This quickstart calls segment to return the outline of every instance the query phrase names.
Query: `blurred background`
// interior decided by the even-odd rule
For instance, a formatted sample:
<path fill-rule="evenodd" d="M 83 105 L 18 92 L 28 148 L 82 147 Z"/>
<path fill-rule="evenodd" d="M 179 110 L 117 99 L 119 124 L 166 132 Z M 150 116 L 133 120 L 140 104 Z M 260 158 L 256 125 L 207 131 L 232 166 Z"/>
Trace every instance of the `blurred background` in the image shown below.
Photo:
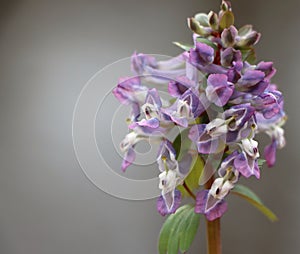
<path fill-rule="evenodd" d="M 156 199 L 144 201 L 130 201 L 115 198 L 98 189 L 84 174 L 77 162 L 72 143 L 72 116 L 76 101 L 84 85 L 96 72 L 112 62 L 131 55 L 135 51 L 167 55 L 176 55 L 181 51 L 170 43 L 176 41 L 191 42 L 191 34 L 186 25 L 186 18 L 198 12 L 218 11 L 220 1 L 204 0 L 141 1 L 127 0 L 120 1 L 112 0 L 1 0 L 0 5 L 0 108 L 1 129 L 0 134 L 1 146 L 0 159 L 1 163 L 0 178 L 0 254 L 51 254 L 55 253 L 72 254 L 94 254 L 98 253 L 119 254 L 157 253 L 156 247 L 158 234 L 164 220 L 155 210 Z M 287 147 L 279 152 L 276 167 L 270 169 L 264 167 L 261 180 L 250 179 L 248 183 L 280 218 L 279 222 L 271 223 L 253 207 L 237 197 L 229 197 L 229 210 L 222 219 L 223 254 L 282 253 L 299 253 L 300 245 L 300 199 L 298 187 L 300 177 L 299 136 L 300 87 L 299 82 L 300 36 L 299 32 L 300 18 L 299 12 L 300 2 L 295 0 L 278 1 L 232 0 L 237 26 L 251 22 L 263 35 L 256 49 L 260 60 L 273 60 L 278 71 L 274 79 L 284 93 L 289 120 L 286 125 Z M 189 253 L 205 253 L 204 219 Z"/>

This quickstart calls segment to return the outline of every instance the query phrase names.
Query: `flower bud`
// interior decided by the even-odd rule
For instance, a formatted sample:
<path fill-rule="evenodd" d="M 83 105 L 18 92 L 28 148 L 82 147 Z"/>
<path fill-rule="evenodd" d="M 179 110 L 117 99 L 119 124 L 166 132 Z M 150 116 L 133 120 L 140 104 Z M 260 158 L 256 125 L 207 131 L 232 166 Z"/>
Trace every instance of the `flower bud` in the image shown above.
<path fill-rule="evenodd" d="M 224 46 L 225 47 L 231 47 L 235 44 L 236 40 L 237 33 L 238 33 L 237 29 L 233 26 L 231 26 L 227 29 L 224 29 L 221 35 L 221 39 Z"/>
<path fill-rule="evenodd" d="M 206 36 L 210 34 L 210 29 L 207 28 L 202 26 L 203 25 L 200 25 L 199 21 L 198 21 L 194 18 L 188 18 L 188 25 L 191 30 L 195 33 L 203 36 Z"/>
<path fill-rule="evenodd" d="M 218 15 L 212 11 L 210 11 L 210 13 L 208 15 L 208 22 L 211 28 L 216 31 L 219 29 L 219 22 Z"/>
<path fill-rule="evenodd" d="M 237 43 L 236 45 L 239 47 L 244 48 L 250 47 L 256 44 L 259 40 L 261 36 L 261 34 L 255 31 L 251 31 L 251 32 L 246 35 L 247 36 L 240 37 L 240 39 Z"/>

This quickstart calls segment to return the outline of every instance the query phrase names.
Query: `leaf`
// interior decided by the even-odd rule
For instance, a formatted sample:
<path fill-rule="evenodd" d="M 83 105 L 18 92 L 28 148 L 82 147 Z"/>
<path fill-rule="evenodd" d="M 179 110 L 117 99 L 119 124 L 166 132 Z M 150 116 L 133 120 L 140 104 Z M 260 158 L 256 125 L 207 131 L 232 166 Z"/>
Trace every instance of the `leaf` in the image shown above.
<path fill-rule="evenodd" d="M 190 247 L 194 239 L 198 229 L 200 220 L 200 214 L 196 214 L 194 211 L 194 209 L 190 209 L 188 216 L 188 217 L 185 221 L 181 223 L 180 228 L 182 229 L 180 229 L 182 233 L 180 239 L 179 248 L 182 253 L 185 253 Z"/>
<path fill-rule="evenodd" d="M 185 183 L 191 191 L 192 191 L 198 188 L 199 186 L 199 179 L 201 178 L 203 171 L 204 167 L 204 163 L 202 158 L 200 157 L 202 156 L 197 155 L 196 159 L 192 162 L 192 168 L 189 173 L 187 177 L 185 179 Z M 180 185 L 176 188 L 181 191 L 182 196 L 189 196 L 189 194 L 182 185 Z"/>
<path fill-rule="evenodd" d="M 258 159 L 258 162 L 257 160 L 258 164 L 259 167 L 263 166 L 266 161 L 267 160 L 262 159 Z"/>
<path fill-rule="evenodd" d="M 233 188 L 232 193 L 237 195 L 243 198 L 248 201 L 248 202 L 254 206 L 259 210 L 268 218 L 273 222 L 278 220 L 277 216 L 268 208 L 265 206 L 264 205 L 258 196 L 251 190 L 247 187 L 242 185 L 236 185 L 234 189 Z"/>
<path fill-rule="evenodd" d="M 183 43 L 177 42 L 173 42 L 173 44 L 186 51 L 189 51 L 192 47 L 193 49 L 193 45 Z"/>
<path fill-rule="evenodd" d="M 168 250 L 168 244 L 171 230 L 173 229 L 174 231 L 174 221 L 176 221 L 177 217 L 181 216 L 181 215 L 185 210 L 189 208 L 188 206 L 181 206 L 183 207 L 178 208 L 175 214 L 173 214 L 169 215 L 169 216 L 164 223 L 161 229 L 159 238 L 158 245 L 159 254 L 166 254 Z"/>
<path fill-rule="evenodd" d="M 234 24 L 234 16 L 232 12 L 228 10 L 229 11 L 225 11 L 222 16 L 221 16 L 219 25 L 221 29 L 229 28 L 230 26 Z"/>
<path fill-rule="evenodd" d="M 177 210 L 175 214 L 170 215 L 164 223 L 160 232 L 159 240 L 158 244 L 159 254 L 178 254 L 178 251 L 184 252 L 188 250 L 196 234 L 199 224 L 200 214 L 194 213 L 194 206 L 186 205 L 181 207 Z"/>

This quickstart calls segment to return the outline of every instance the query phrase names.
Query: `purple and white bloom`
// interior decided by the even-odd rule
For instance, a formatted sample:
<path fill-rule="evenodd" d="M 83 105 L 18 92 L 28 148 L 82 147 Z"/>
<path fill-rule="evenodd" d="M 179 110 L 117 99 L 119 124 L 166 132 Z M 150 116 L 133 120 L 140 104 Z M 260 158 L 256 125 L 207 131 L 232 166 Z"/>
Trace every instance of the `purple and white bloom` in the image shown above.
<path fill-rule="evenodd" d="M 175 171 L 178 173 L 179 168 L 178 163 L 176 159 L 176 152 L 172 145 L 172 144 L 169 140 L 165 139 L 162 143 L 161 141 L 160 147 L 158 152 L 157 161 L 159 169 L 161 172 L 168 171 L 170 170 Z"/>
<path fill-rule="evenodd" d="M 192 141 L 196 143 L 197 147 L 199 153 L 204 154 L 208 154 L 215 153 L 220 149 L 218 148 L 223 147 L 224 143 L 224 134 L 226 134 L 228 129 L 227 130 L 227 125 L 225 120 L 218 118 L 216 118 L 209 123 L 207 124 L 201 124 L 192 126 L 189 133 L 189 137 Z"/>
<path fill-rule="evenodd" d="M 168 85 L 168 91 L 171 96 L 176 97 L 181 97 L 185 92 L 191 88 L 197 88 L 197 83 L 191 80 L 187 77 L 186 76 L 182 76 L 175 79 L 176 80 L 171 80 Z"/>
<path fill-rule="evenodd" d="M 269 81 L 265 78 L 265 74 L 263 71 L 257 70 L 247 69 L 242 76 L 237 82 L 236 86 L 237 90 L 241 92 L 250 93 L 254 95 L 258 95 L 265 91 L 266 89 L 269 85 Z"/>
<path fill-rule="evenodd" d="M 160 195 L 160 196 L 157 200 L 157 209 L 159 213 L 163 216 L 170 214 L 175 213 L 179 206 L 180 206 L 181 198 L 181 193 L 179 190 L 175 189 L 174 192 L 171 193 L 169 197 L 171 196 L 172 200 L 168 200 L 168 196 L 166 196 Z"/>
<path fill-rule="evenodd" d="M 228 126 L 228 132 L 226 138 L 226 142 L 228 143 L 237 142 L 242 139 L 249 137 L 250 135 L 254 136 L 254 130 L 256 129 L 256 125 L 254 116 L 255 110 L 249 103 L 245 103 L 247 104 L 242 104 L 233 106 L 224 112 L 222 116 L 226 121 Z"/>
<path fill-rule="evenodd" d="M 157 208 L 160 214 L 164 215 L 174 213 L 178 207 L 180 202 L 181 197 L 180 193 L 176 188 L 177 186 L 182 184 L 190 169 L 192 161 L 192 156 L 188 154 L 185 155 L 179 163 L 176 159 L 176 154 L 174 149 L 170 141 L 164 140 L 161 144 L 158 155 L 157 160 L 158 166 L 161 172 L 159 176 L 160 181 L 159 183 L 159 187 L 161 190 L 161 195 L 157 202 Z"/>
<path fill-rule="evenodd" d="M 176 77 L 182 76 L 186 74 L 185 63 L 184 58 L 184 54 L 181 54 L 176 57 L 163 61 L 158 61 L 152 56 L 141 54 L 134 53 L 131 58 L 132 71 L 137 75 L 141 76 L 146 81 L 158 84 L 166 84 L 170 80 L 176 79 Z"/>
<path fill-rule="evenodd" d="M 261 112 L 266 119 L 271 118 L 273 117 L 281 111 L 281 107 L 280 103 L 282 99 L 282 94 L 279 92 L 267 91 L 259 95 L 252 99 L 252 104 L 255 108 L 257 112 Z"/>
<path fill-rule="evenodd" d="M 212 221 L 222 216 L 226 212 L 227 208 L 227 204 L 224 199 L 234 187 L 234 184 L 237 182 L 239 175 L 238 171 L 231 167 L 225 162 L 223 162 L 223 167 L 220 168 L 219 173 L 220 177 L 216 178 L 213 183 L 209 190 L 204 190 L 200 191 L 197 195 L 196 200 L 195 212 L 204 214 L 208 220 Z"/>
<path fill-rule="evenodd" d="M 189 89 L 176 100 L 173 105 L 168 108 L 162 109 L 162 112 L 168 116 L 169 116 L 172 121 L 176 124 L 183 127 L 187 128 L 190 121 L 194 121 L 203 111 L 204 113 L 204 107 L 200 101 L 199 98 L 198 92 L 195 90 Z"/>
<path fill-rule="evenodd" d="M 218 200 L 218 202 L 215 202 L 215 205 L 209 209 L 207 209 L 208 200 L 210 196 L 209 195 L 209 191 L 207 190 L 203 190 L 199 192 L 198 193 L 196 197 L 195 213 L 198 213 L 203 214 L 206 216 L 207 220 L 212 221 L 216 219 L 221 217 L 227 210 L 228 207 L 226 201 L 222 199 L 223 200 Z"/>
<path fill-rule="evenodd" d="M 258 146 L 258 142 L 252 139 L 245 139 L 241 141 L 241 146 L 242 150 L 237 156 L 234 160 L 234 165 L 235 167 L 241 174 L 242 175 L 247 178 L 254 174 L 257 179 L 261 178 L 260 177 L 260 172 L 258 164 L 257 159 L 259 156 Z"/>
<path fill-rule="evenodd" d="M 168 211 L 171 211 L 174 204 L 175 190 L 175 189 L 182 181 L 182 180 L 178 175 L 175 170 L 170 170 L 162 172 L 159 176 L 160 181 L 159 184 L 159 189 L 161 189 L 162 193 L 162 198 L 163 196 Z"/>
<path fill-rule="evenodd" d="M 117 87 L 113 89 L 113 93 L 116 98 L 123 104 L 128 105 L 134 103 L 140 103 L 144 101 L 146 97 L 148 89 L 147 87 L 141 85 L 141 81 L 139 77 L 123 77 L 125 78 L 120 78 Z"/>
<path fill-rule="evenodd" d="M 155 129 L 159 127 L 160 117 L 160 109 L 162 105 L 162 103 L 157 91 L 154 87 L 153 89 L 148 90 L 148 93 L 145 102 L 141 107 L 144 117 L 139 121 L 135 123 L 130 128 L 134 127 L 137 125 L 141 127 L 147 127 Z"/>
<path fill-rule="evenodd" d="M 196 67 L 196 68 L 202 72 L 211 73 L 224 73 L 224 74 L 228 71 L 224 67 L 217 65 L 213 63 L 214 61 L 215 53 L 213 48 L 205 43 L 197 42 L 194 49 L 191 49 L 188 58 L 189 63 Z"/>
<path fill-rule="evenodd" d="M 256 116 L 258 128 L 258 132 L 263 132 L 267 134 L 271 139 L 271 143 L 265 147 L 264 152 L 264 156 L 266 160 L 268 166 L 270 167 L 274 166 L 274 165 L 276 161 L 276 150 L 279 149 L 283 148 L 285 146 L 286 142 L 284 134 L 284 130 L 281 126 L 285 124 L 287 118 L 284 111 L 282 109 L 280 112 L 273 117 L 269 119 L 267 119 L 260 113 L 256 113 Z"/>
<path fill-rule="evenodd" d="M 165 117 L 166 116 L 161 112 L 162 102 L 157 90 L 154 88 L 149 90 L 144 104 L 140 107 L 141 113 L 135 122 L 134 120 L 129 126 L 129 128 L 137 132 L 145 135 L 154 136 L 163 136 L 171 128 L 175 125 Z"/>
<path fill-rule="evenodd" d="M 270 167 L 274 166 L 274 165 L 276 161 L 276 150 L 279 149 L 283 148 L 285 146 L 286 142 L 284 135 L 284 129 L 279 126 L 275 126 L 275 127 L 271 129 L 266 132 L 271 138 L 272 139 L 271 144 L 267 145 L 264 150 L 264 155 L 268 166 Z"/>
<path fill-rule="evenodd" d="M 123 172 L 132 164 L 136 157 L 136 154 L 134 150 L 134 146 L 141 140 L 145 138 L 143 138 L 138 136 L 138 134 L 134 132 L 129 132 L 131 133 L 128 133 L 120 144 L 120 147 L 121 151 L 125 153 L 121 167 L 121 168 Z"/>
<path fill-rule="evenodd" d="M 229 82 L 236 83 L 241 77 L 241 71 L 243 67 L 243 64 L 241 51 L 235 49 L 231 47 L 230 47 L 228 48 L 227 48 L 223 51 L 221 51 L 221 63 L 223 67 L 229 68 L 226 74 Z"/>
<path fill-rule="evenodd" d="M 228 77 L 224 74 L 212 74 L 208 76 L 207 82 L 206 95 L 209 101 L 210 101 L 220 107 L 224 106 L 229 100 L 231 96 L 233 93 L 234 87 L 232 83 L 228 81 Z"/>
<path fill-rule="evenodd" d="M 263 62 L 258 63 L 255 69 L 256 70 L 258 70 L 264 72 L 265 77 L 264 78 L 269 81 L 270 81 L 271 78 L 276 74 L 276 70 L 273 66 L 273 62 L 267 62 L 261 61 Z"/>

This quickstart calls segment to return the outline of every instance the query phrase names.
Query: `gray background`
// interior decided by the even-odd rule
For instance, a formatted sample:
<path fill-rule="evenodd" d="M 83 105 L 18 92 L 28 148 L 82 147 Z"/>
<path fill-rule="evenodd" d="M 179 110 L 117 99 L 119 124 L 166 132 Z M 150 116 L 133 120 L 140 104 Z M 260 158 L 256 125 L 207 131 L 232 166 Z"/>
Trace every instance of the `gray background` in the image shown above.
<path fill-rule="evenodd" d="M 121 1 L 72 0 L 50 1 L 24 1 L 9 0 L 0 2 L 0 95 L 1 140 L 0 203 L 0 254 L 45 254 L 61 253 L 65 254 L 98 253 L 121 254 L 156 253 L 156 241 L 163 219 L 155 211 L 155 200 L 141 201 L 128 201 L 114 198 L 96 188 L 84 175 L 73 152 L 71 127 L 74 105 L 83 86 L 92 75 L 106 65 L 124 57 L 130 56 L 135 49 L 141 52 L 171 55 L 179 53 L 178 49 L 171 45 L 171 41 L 190 41 L 190 33 L 186 26 L 186 18 L 200 11 L 207 12 L 211 9 L 218 10 L 219 1 L 204 0 L 140 1 L 127 0 Z M 299 253 L 300 242 L 299 237 L 300 232 L 299 217 L 300 212 L 298 180 L 300 176 L 299 165 L 299 121 L 300 93 L 299 78 L 300 38 L 299 31 L 300 17 L 299 12 L 300 2 L 295 0 L 278 1 L 241 0 L 232 2 L 238 25 L 252 23 L 264 35 L 257 48 L 260 59 L 273 60 L 278 70 L 275 80 L 286 97 L 286 107 L 289 117 L 286 127 L 288 146 L 278 154 L 278 164 L 272 169 L 264 168 L 261 181 L 249 180 L 249 184 L 278 215 L 281 221 L 272 224 L 251 206 L 235 197 L 229 199 L 230 210 L 224 217 L 222 225 L 224 253 L 231 254 L 274 253 Z M 203 223 L 190 253 L 205 253 L 204 227 Z"/>

